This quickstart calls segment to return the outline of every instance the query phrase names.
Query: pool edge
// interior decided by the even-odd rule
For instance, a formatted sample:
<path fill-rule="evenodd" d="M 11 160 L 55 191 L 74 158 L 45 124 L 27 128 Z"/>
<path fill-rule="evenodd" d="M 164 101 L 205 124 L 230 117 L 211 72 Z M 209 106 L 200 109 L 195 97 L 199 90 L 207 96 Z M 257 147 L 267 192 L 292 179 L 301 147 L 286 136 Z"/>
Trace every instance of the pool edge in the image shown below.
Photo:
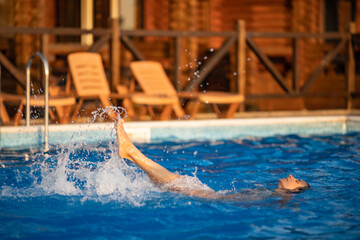
<path fill-rule="evenodd" d="M 336 116 L 306 116 L 284 117 L 245 118 L 229 119 L 191 120 L 156 121 L 126 122 L 124 126 L 131 139 L 136 142 L 147 142 L 157 140 L 189 140 L 202 139 L 206 140 L 231 138 L 245 136 L 266 136 L 280 134 L 294 134 L 298 133 L 310 134 L 323 133 L 316 127 L 320 124 L 328 126 L 325 130 L 330 133 L 343 133 L 360 130 L 360 116 L 348 115 L 338 115 Z M 116 138 L 114 130 L 114 123 L 94 123 L 92 124 L 75 124 L 53 125 L 49 125 L 49 143 L 54 144 L 67 143 L 73 141 L 84 141 L 93 142 L 97 140 L 113 140 Z M 43 126 L 38 125 L 27 128 L 25 126 L 15 127 L 0 127 L 0 147 L 4 148 L 28 145 L 41 145 L 43 141 Z M 237 127 L 235 132 L 234 130 L 235 125 Z M 226 133 L 222 132 L 226 128 Z M 311 128 L 308 126 L 315 126 Z"/>

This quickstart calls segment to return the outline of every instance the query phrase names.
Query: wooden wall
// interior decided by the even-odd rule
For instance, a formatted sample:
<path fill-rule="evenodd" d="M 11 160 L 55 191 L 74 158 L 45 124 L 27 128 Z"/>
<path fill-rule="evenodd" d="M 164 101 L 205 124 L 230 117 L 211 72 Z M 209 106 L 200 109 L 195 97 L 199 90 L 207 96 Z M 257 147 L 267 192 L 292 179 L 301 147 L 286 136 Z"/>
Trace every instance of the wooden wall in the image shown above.
<path fill-rule="evenodd" d="M 19 27 L 33 27 L 40 22 L 38 16 L 33 13 L 33 9 L 36 9 L 38 4 L 34 1 L 30 0 L 15 0 L 14 22 L 14 26 Z M 17 66 L 24 66 L 29 58 L 37 48 L 36 45 L 36 36 L 32 35 L 27 35 L 24 34 L 16 36 L 15 42 L 15 50 L 16 62 Z M 43 3 L 43 1 L 39 1 L 39 3 Z"/>
<path fill-rule="evenodd" d="M 145 29 L 199 30 L 222 31 L 234 31 L 237 19 L 243 19 L 246 23 L 246 30 L 254 32 L 309 32 L 318 33 L 324 31 L 324 5 L 327 0 L 180 0 L 146 0 L 144 4 L 144 16 Z M 284 38 L 256 38 L 254 40 L 275 65 L 285 78 L 288 84 L 292 87 L 292 40 Z M 252 52 L 248 50 L 247 67 L 247 84 L 246 90 L 247 94 L 274 93 L 283 93 L 283 91 Z M 333 43 L 328 44 L 319 39 L 305 39 L 300 41 L 300 87 L 304 84 L 324 55 L 333 47 Z M 294 99 L 285 103 L 281 100 L 277 101 L 260 100 L 249 102 L 254 109 L 265 110 L 286 110 L 312 108 L 312 104 L 317 107 L 328 105 L 334 108 L 343 107 L 344 102 L 337 99 L 330 104 L 325 100 L 325 104 L 313 104 L 314 100 Z M 194 58 L 198 57 L 208 49 L 212 48 L 216 49 L 220 48 L 225 39 L 216 37 L 206 40 L 193 38 L 184 40 L 183 47 Z M 343 82 L 333 68 L 329 67 L 316 81 L 316 85 L 309 91 L 335 91 L 344 87 Z M 343 31 L 349 9 L 350 2 L 346 0 L 338 0 L 339 31 Z M 234 65 L 235 53 L 231 52 L 230 65 Z M 191 61 L 190 57 L 182 59 L 182 65 Z M 359 0 L 357 0 L 357 12 L 359 12 Z M 167 61 L 166 66 L 171 67 L 172 63 Z M 230 68 L 230 74 L 235 70 Z M 230 77 L 230 82 L 235 79 Z M 169 46 L 170 52 L 173 46 Z M 358 16 L 355 20 L 360 21 Z M 360 24 L 356 24 L 358 29 Z"/>
<path fill-rule="evenodd" d="M 293 18 L 292 20 L 293 24 L 292 31 L 297 32 L 308 32 L 317 33 L 322 32 L 323 20 L 321 11 L 323 8 L 323 0 L 297 0 L 293 2 Z M 301 40 L 299 44 L 299 58 L 300 56 L 299 63 L 301 67 L 300 76 L 300 86 L 302 86 L 318 64 L 319 64 L 323 56 L 323 45 L 324 41 L 319 39 L 310 38 L 306 38 Z"/>
<path fill-rule="evenodd" d="M 136 24 L 147 30 L 181 30 L 185 31 L 210 30 L 209 15 L 209 0 L 145 0 L 143 7 L 143 19 L 138 15 L 138 20 L 144 22 Z M 145 37 L 146 44 L 143 44 L 141 39 L 137 45 L 148 59 L 159 61 L 163 64 L 163 66 L 171 72 L 173 71 L 174 42 L 172 39 L 161 37 Z M 204 52 L 208 45 L 208 39 L 190 38 L 184 38 L 181 43 L 182 47 L 182 55 L 180 60 L 183 71 L 180 81 L 180 86 L 183 87 L 187 83 L 187 79 L 191 73 L 193 75 L 193 69 L 190 69 L 190 65 L 195 64 L 195 60 Z"/>
<path fill-rule="evenodd" d="M 237 20 L 242 19 L 246 21 L 246 27 L 247 31 L 272 32 L 286 32 L 291 31 L 291 5 L 289 0 L 234 0 L 210 0 L 211 4 L 211 31 L 233 31 L 235 28 L 235 24 Z M 270 45 L 282 43 L 283 44 L 285 43 L 283 39 L 262 39 L 256 41 L 259 43 L 270 44 Z M 214 45 L 220 45 L 218 43 Z"/>
<path fill-rule="evenodd" d="M 54 0 L 13 0 L 14 6 L 14 27 L 52 27 L 55 25 L 54 8 Z M 15 49 L 16 63 L 19 67 L 25 65 L 31 55 L 38 50 L 40 50 L 40 37 L 35 35 L 22 34 L 15 37 Z"/>
<path fill-rule="evenodd" d="M 233 0 L 211 0 L 211 31 L 234 31 L 237 19 L 243 19 L 246 23 L 246 30 L 254 32 L 288 32 L 292 31 L 294 22 L 292 18 L 293 10 L 293 1 L 287 0 L 243 0 L 239 1 Z M 246 90 L 246 94 L 281 93 L 284 91 L 276 84 L 274 79 L 260 62 L 253 52 L 247 50 L 246 77 L 247 75 Z M 277 63 L 275 64 L 284 76 L 289 75 L 287 68 L 291 59 L 291 40 L 282 38 L 255 38 L 254 41 L 264 52 L 268 56 Z M 262 110 L 271 110 L 276 108 L 282 110 L 294 108 L 302 108 L 301 104 L 296 103 L 284 105 L 278 104 L 284 101 L 255 100 L 253 101 L 248 101 L 248 108 Z M 211 45 L 217 47 L 222 44 L 223 39 L 213 39 Z M 289 76 L 289 82 L 291 81 Z"/>

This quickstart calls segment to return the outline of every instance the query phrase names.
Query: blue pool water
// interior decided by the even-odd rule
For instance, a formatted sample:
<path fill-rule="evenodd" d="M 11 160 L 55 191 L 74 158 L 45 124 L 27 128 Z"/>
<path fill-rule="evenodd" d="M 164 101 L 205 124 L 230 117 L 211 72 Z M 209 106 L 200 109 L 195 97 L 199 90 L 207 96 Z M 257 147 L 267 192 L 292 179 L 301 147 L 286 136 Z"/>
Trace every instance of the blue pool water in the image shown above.
<path fill-rule="evenodd" d="M 116 143 L 112 141 L 90 144 L 53 145 L 49 153 L 43 154 L 41 150 L 33 149 L 1 149 L 0 188 L 0 239 L 219 239 L 275 238 L 318 239 L 360 239 L 360 133 L 349 133 L 345 135 L 288 135 L 258 138 L 252 137 L 222 141 L 159 142 L 136 144 L 145 154 L 172 171 L 196 177 L 210 187 L 225 194 L 241 193 L 242 197 L 235 201 L 213 200 L 206 200 L 163 191 L 151 183 L 145 174 L 129 161 L 124 161 L 117 157 Z M 308 181 L 312 188 L 299 194 L 279 195 L 273 192 L 277 185 L 278 178 L 286 177 L 291 173 L 296 177 Z"/>

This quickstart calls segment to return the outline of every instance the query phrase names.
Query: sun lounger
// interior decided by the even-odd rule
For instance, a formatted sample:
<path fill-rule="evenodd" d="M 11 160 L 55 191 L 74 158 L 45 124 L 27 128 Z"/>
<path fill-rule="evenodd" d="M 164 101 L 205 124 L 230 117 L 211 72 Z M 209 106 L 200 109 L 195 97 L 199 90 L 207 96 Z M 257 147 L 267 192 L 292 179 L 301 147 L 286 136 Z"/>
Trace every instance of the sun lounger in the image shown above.
<path fill-rule="evenodd" d="M 139 105 L 146 106 L 148 112 L 152 117 L 153 119 L 166 120 L 170 119 L 172 112 L 176 115 L 177 118 L 184 118 L 185 113 L 179 101 L 179 98 L 176 91 L 171 83 L 164 70 L 160 63 L 155 62 L 151 61 L 138 61 L 130 63 L 130 67 L 132 72 L 136 80 L 139 84 L 143 92 L 139 93 L 133 93 L 131 97 L 132 102 Z M 162 108 L 161 112 L 159 116 L 156 115 L 154 111 L 153 107 L 160 107 Z M 140 117 L 146 113 L 140 113 Z"/>
<path fill-rule="evenodd" d="M 78 53 L 69 54 L 68 58 L 68 62 L 70 70 L 70 76 L 75 86 L 76 94 L 79 99 L 79 101 L 74 112 L 72 120 L 75 121 L 78 114 L 85 100 L 99 100 L 104 108 L 112 105 L 110 101 L 112 99 L 127 99 L 127 93 L 119 94 L 111 93 L 109 85 L 107 81 L 102 60 L 100 54 L 97 53 L 81 52 Z M 116 119 L 117 115 L 113 112 L 109 112 L 109 117 L 112 119 Z"/>

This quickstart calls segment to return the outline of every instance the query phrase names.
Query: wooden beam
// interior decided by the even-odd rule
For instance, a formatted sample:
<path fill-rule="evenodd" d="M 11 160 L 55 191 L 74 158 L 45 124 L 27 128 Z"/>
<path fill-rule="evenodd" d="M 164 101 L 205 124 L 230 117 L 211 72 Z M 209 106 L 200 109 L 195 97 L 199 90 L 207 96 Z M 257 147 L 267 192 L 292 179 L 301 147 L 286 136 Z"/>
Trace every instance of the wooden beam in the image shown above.
<path fill-rule="evenodd" d="M 293 89 L 295 92 L 299 92 L 299 74 L 300 64 L 299 60 L 300 54 L 299 56 L 300 49 L 299 44 L 299 40 L 298 38 L 294 38 L 293 41 L 293 57 L 292 63 L 293 61 L 292 72 Z"/>
<path fill-rule="evenodd" d="M 347 103 L 347 109 L 351 111 L 352 105 L 352 93 L 355 92 L 355 75 L 356 73 L 355 66 L 354 51 L 352 43 L 352 35 L 350 34 L 354 34 L 356 30 L 355 25 L 355 23 L 349 23 L 348 27 L 348 31 L 349 35 L 347 47 L 347 55 L 346 53 L 347 58 L 346 67 L 346 90 L 348 94 Z"/>
<path fill-rule="evenodd" d="M 346 40 L 344 37 L 336 46 L 335 48 L 334 48 L 329 52 L 327 54 L 322 60 L 318 66 L 311 75 L 306 82 L 301 90 L 302 94 L 303 93 L 307 92 L 309 88 L 315 80 L 321 73 L 325 67 L 329 65 L 330 63 L 336 56 L 339 52 L 344 46 L 346 42 Z"/>
<path fill-rule="evenodd" d="M 237 44 L 237 81 L 238 81 L 237 85 L 239 94 L 243 95 L 244 96 L 245 95 L 246 81 L 246 36 L 245 21 L 243 20 L 238 20 L 237 23 L 237 31 L 238 35 Z M 245 110 L 245 108 L 244 104 L 241 104 L 240 108 L 240 112 Z"/>
<path fill-rule="evenodd" d="M 131 41 L 127 36 L 121 36 L 121 40 L 125 47 L 132 53 L 136 60 L 146 60 L 145 56 L 141 53 L 141 52 Z"/>
<path fill-rule="evenodd" d="M 91 45 L 87 51 L 90 52 L 98 52 L 103 46 L 104 45 L 109 42 L 110 38 L 111 40 L 111 36 L 112 35 L 108 34 L 102 37 L 92 45 Z"/>
<path fill-rule="evenodd" d="M 225 55 L 231 46 L 233 44 L 234 44 L 237 38 L 236 36 L 233 36 L 227 39 L 227 40 L 221 48 L 215 52 L 215 54 L 211 57 L 207 63 L 203 65 L 204 66 L 200 69 L 200 73 L 198 78 L 195 78 L 191 81 L 184 87 L 183 91 L 194 91 L 197 86 L 202 82 L 213 69 L 216 65 Z"/>
<path fill-rule="evenodd" d="M 346 97 L 349 95 L 345 92 L 340 92 L 312 93 L 300 93 L 302 92 L 297 93 L 293 92 L 294 93 L 280 94 L 249 94 L 244 97 L 248 100 L 251 99 L 270 99 L 274 98 L 281 99 L 302 98 L 336 98 L 334 97 L 342 98 Z"/>
<path fill-rule="evenodd" d="M 236 36 L 236 32 L 224 32 L 202 31 L 190 31 L 170 30 L 125 30 L 121 32 L 123 36 L 142 37 L 152 36 L 157 37 L 229 37 Z"/>
<path fill-rule="evenodd" d="M 93 1 L 91 0 L 81 0 L 80 6 L 81 10 L 80 16 L 81 27 L 82 29 L 86 29 L 91 30 L 93 27 L 93 18 L 94 20 L 93 14 L 94 16 Z M 89 46 L 93 44 L 93 35 L 91 34 L 82 34 L 81 37 L 81 44 L 84 45 Z"/>
<path fill-rule="evenodd" d="M 91 29 L 71 28 L 66 27 L 54 28 L 43 28 L 21 27 L 0 27 L 0 34 L 43 34 L 58 35 L 67 36 L 71 35 L 92 34 L 98 36 L 104 35 L 109 33 L 111 31 L 107 28 L 95 28 Z M 154 30 L 121 30 L 121 36 L 144 37 L 148 36 L 169 37 L 231 37 L 237 34 L 234 32 L 230 32 L 222 31 L 224 32 L 201 31 L 178 31 L 170 30 L 166 31 Z M 330 32 L 328 33 L 311 33 L 289 32 L 280 33 L 266 32 L 247 32 L 247 36 L 253 38 L 299 38 L 312 38 L 335 39 L 341 39 L 345 37 L 347 33 Z"/>
<path fill-rule="evenodd" d="M 248 32 L 247 35 L 248 36 L 252 38 L 312 38 L 333 39 L 340 39 L 344 38 L 345 35 L 346 37 L 346 33 L 333 32 L 321 33 L 313 33 L 293 32 L 281 32 L 283 33 L 277 32 L 279 33 L 271 32 Z"/>
<path fill-rule="evenodd" d="M 26 83 L 26 78 L 24 73 L 23 73 L 19 70 L 7 59 L 5 55 L 3 55 L 0 51 L 0 62 L 4 68 L 5 68 L 9 71 L 12 76 L 14 76 L 18 83 L 25 89 Z"/>
<path fill-rule="evenodd" d="M 46 59 L 49 60 L 49 35 L 47 34 L 43 34 L 41 37 L 42 44 L 41 45 L 42 52 Z"/>
<path fill-rule="evenodd" d="M 180 65 L 181 49 L 181 38 L 177 37 L 175 39 L 175 48 L 174 65 L 174 79 L 177 92 L 178 90 L 179 92 L 181 87 L 180 83 L 181 69 Z"/>
<path fill-rule="evenodd" d="M 282 75 L 280 74 L 271 61 L 255 43 L 252 39 L 247 36 L 246 39 L 248 45 L 253 52 L 254 52 L 261 62 L 262 62 L 269 72 L 279 84 L 282 89 L 287 93 L 292 92 Z"/>
<path fill-rule="evenodd" d="M 58 35 L 67 36 L 72 35 L 91 34 L 99 36 L 100 35 L 104 35 L 110 33 L 110 30 L 107 28 L 95 28 L 91 29 L 71 28 L 64 27 L 56 28 L 44 28 L 22 27 L 0 27 L 0 34 L 43 34 Z"/>

